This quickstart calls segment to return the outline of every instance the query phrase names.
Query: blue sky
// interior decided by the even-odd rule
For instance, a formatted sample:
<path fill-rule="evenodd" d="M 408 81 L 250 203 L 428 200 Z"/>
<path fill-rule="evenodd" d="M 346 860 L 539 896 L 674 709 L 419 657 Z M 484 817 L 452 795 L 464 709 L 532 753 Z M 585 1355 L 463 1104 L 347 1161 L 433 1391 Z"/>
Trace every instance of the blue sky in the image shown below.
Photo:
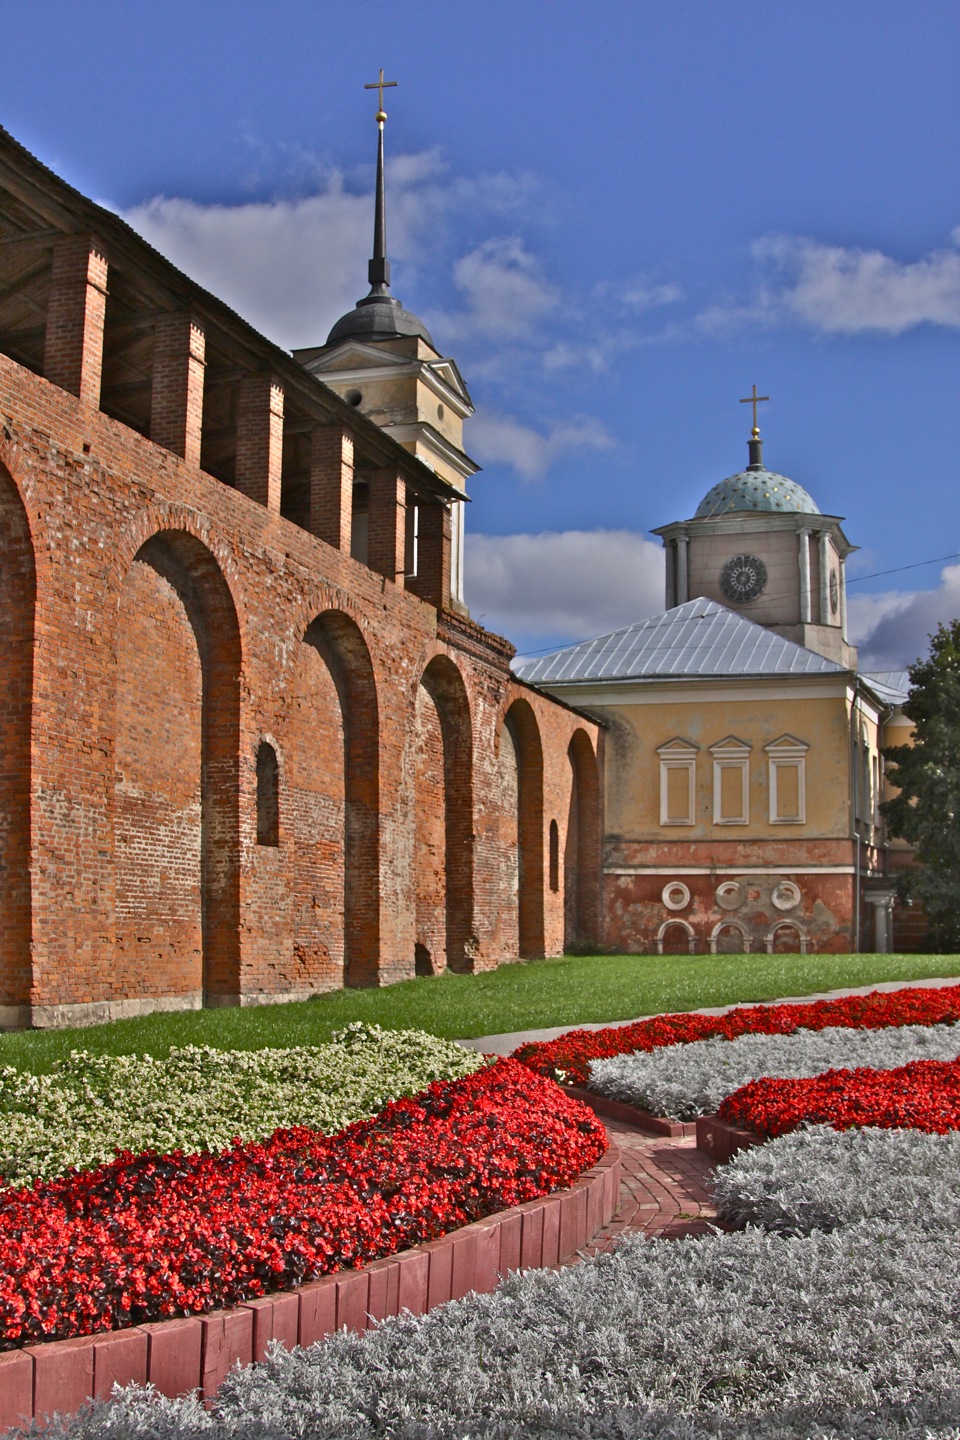
<path fill-rule="evenodd" d="M 817 0 L 756 6 L 700 0 L 437 3 L 350 6 L 294 0 L 34 3 L 6 13 L 0 121 L 42 160 L 86 193 L 121 212 L 155 244 L 284 347 L 316 343 L 365 290 L 376 130 L 367 82 L 387 70 L 388 223 L 395 294 L 428 321 L 438 347 L 457 358 L 478 407 L 465 444 L 482 466 L 468 518 L 467 597 L 475 614 L 528 650 L 616 628 L 662 607 L 662 560 L 649 528 L 690 515 L 709 486 L 745 463 L 750 384 L 773 397 L 761 410 L 767 464 L 801 482 L 862 550 L 849 562 L 851 624 L 867 665 L 892 669 L 920 655 L 936 622 L 960 614 L 960 372 L 960 85 L 960 8 L 951 0 Z"/>

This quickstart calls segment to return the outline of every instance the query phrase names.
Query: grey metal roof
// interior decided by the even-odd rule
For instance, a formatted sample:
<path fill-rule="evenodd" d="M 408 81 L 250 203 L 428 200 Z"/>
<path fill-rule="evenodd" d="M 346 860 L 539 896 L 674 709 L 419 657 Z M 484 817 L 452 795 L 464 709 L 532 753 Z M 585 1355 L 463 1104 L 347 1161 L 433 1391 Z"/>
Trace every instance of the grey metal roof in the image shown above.
<path fill-rule="evenodd" d="M 796 644 L 708 599 L 699 598 L 609 634 L 546 655 L 514 662 L 515 673 L 525 681 L 536 685 L 657 678 L 816 675 L 838 675 L 846 673 L 842 666 Z"/>
<path fill-rule="evenodd" d="M 864 672 L 862 677 L 881 700 L 893 705 L 900 705 L 906 702 L 910 688 L 909 672 L 906 670 L 879 672 Z"/>

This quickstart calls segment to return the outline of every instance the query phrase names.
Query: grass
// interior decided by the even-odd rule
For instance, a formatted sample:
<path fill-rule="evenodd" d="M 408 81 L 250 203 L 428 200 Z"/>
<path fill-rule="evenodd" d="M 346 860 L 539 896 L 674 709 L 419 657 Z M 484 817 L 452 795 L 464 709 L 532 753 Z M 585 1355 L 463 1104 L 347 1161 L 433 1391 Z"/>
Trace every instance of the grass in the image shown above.
<path fill-rule="evenodd" d="M 191 1044 L 243 1050 L 325 1043 L 335 1030 L 356 1019 L 393 1029 L 418 1028 L 448 1039 L 639 1017 L 644 1015 L 791 996 L 893 980 L 960 975 L 958 956 L 847 954 L 841 955 L 590 956 L 523 962 L 473 976 L 446 974 L 375 989 L 335 991 L 304 1002 L 239 1009 L 219 1009 L 162 1014 L 77 1029 L 0 1034 L 0 1064 L 43 1074 L 75 1048 L 97 1053 L 166 1055 L 171 1046 Z"/>

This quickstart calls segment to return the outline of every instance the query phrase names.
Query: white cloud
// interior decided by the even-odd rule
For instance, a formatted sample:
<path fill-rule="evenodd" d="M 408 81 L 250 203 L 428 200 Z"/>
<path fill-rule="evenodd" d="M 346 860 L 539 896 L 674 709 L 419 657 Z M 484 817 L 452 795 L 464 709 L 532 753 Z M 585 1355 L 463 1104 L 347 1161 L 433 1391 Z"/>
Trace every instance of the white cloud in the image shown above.
<path fill-rule="evenodd" d="M 960 616 L 960 564 L 944 567 L 938 587 L 929 591 L 895 592 L 865 596 L 853 595 L 848 598 L 848 627 L 851 639 L 859 648 L 860 668 L 866 670 L 901 669 L 928 653 L 930 636 L 941 622 L 946 623 Z"/>
<path fill-rule="evenodd" d="M 488 239 L 456 261 L 453 272 L 454 281 L 466 304 L 465 312 L 445 317 L 444 324 L 449 333 L 478 335 L 499 340 L 524 338 L 529 335 L 535 326 L 556 308 L 559 297 L 557 291 L 546 280 L 538 262 L 517 236 Z"/>
<path fill-rule="evenodd" d="M 771 235 L 756 241 L 751 249 L 761 271 L 752 295 L 717 302 L 706 307 L 693 319 L 696 330 L 716 336 L 749 328 L 768 327 L 795 322 L 826 334 L 880 333 L 894 336 L 923 324 L 960 328 L 960 226 L 950 235 L 950 243 L 912 261 L 902 261 L 878 250 L 833 245 L 803 236 Z"/>
<path fill-rule="evenodd" d="M 636 533 L 619 530 L 596 530 L 504 535 L 469 535 L 465 551 L 465 594 L 474 616 L 527 651 L 606 633 L 664 609 L 664 562 L 662 546 Z"/>
<path fill-rule="evenodd" d="M 674 304 L 682 300 L 684 296 L 681 286 L 674 282 L 659 283 L 649 282 L 642 277 L 638 277 L 616 292 L 618 296 L 635 309 L 642 311 Z"/>
<path fill-rule="evenodd" d="M 308 180 L 313 193 L 230 205 L 204 204 L 185 198 L 158 196 L 122 213 L 133 228 L 193 279 L 222 298 L 274 342 L 289 348 L 323 342 L 333 322 L 367 292 L 366 263 L 372 245 L 373 197 L 369 179 L 349 187 L 345 172 L 305 154 L 294 157 L 297 176 Z M 460 177 L 450 175 L 436 149 L 391 157 L 388 180 L 388 248 L 391 259 L 401 262 L 403 281 L 396 289 L 402 298 L 416 282 L 416 272 L 436 267 L 451 217 L 460 214 L 487 219 L 521 211 L 535 184 L 528 176 L 503 174 Z M 474 266 L 472 280 L 479 303 L 486 284 L 489 313 L 493 315 L 493 271 Z M 522 252 L 512 266 L 522 278 Z M 509 272 L 510 258 L 505 254 L 500 268 Z M 532 258 L 528 266 L 531 289 L 535 268 Z"/>
<path fill-rule="evenodd" d="M 370 251 L 371 199 L 346 193 L 335 183 L 325 193 L 294 201 L 257 202 L 233 206 L 203 205 L 187 199 L 157 197 L 127 213 L 124 218 L 146 239 L 188 275 L 222 299 L 273 341 L 288 347 L 323 343 L 333 321 L 353 305 L 366 288 L 363 257 Z"/>
<path fill-rule="evenodd" d="M 960 327 L 960 251 L 955 246 L 939 249 L 914 261 L 902 262 L 877 250 L 848 249 L 798 237 L 774 236 L 758 243 L 754 250 L 761 262 L 771 264 L 787 281 L 779 293 L 780 303 L 801 321 L 825 332 L 852 334 L 870 330 L 896 334 L 924 323 Z"/>
<path fill-rule="evenodd" d="M 486 413 L 471 420 L 470 447 L 481 461 L 486 464 L 508 463 L 524 480 L 540 479 L 554 462 L 565 454 L 578 449 L 606 450 L 612 448 L 614 442 L 602 424 L 592 417 L 573 417 L 568 421 L 555 424 L 544 433 L 509 416 Z"/>

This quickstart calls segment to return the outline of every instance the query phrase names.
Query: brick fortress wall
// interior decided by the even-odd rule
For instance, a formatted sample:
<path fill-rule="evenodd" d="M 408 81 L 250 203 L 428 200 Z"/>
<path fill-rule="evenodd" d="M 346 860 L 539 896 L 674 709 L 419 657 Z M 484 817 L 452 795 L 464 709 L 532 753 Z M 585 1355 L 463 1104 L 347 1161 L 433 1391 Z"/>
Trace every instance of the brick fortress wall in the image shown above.
<path fill-rule="evenodd" d="M 509 678 L 509 647 L 460 616 L 444 613 L 61 389 L 0 355 L 0 574 L 6 622 L 0 660 L 5 766 L 0 780 L 5 901 L 0 966 L 0 1015 L 7 1023 L 63 1023 L 160 1007 L 244 1003 L 306 995 L 342 985 L 383 983 L 442 969 L 484 969 L 523 955 L 558 954 L 571 939 L 597 937 L 596 858 L 599 853 L 595 725 Z M 258 754 L 266 745 L 275 757 L 277 826 L 258 837 Z M 551 889 L 547 852 L 551 819 L 570 858 L 570 883 Z"/>
<path fill-rule="evenodd" d="M 450 601 L 450 487 L 216 300 L 173 269 L 117 219 L 72 191 L 0 131 L 0 728 L 0 1026 L 79 1023 L 158 1009 L 259 1003 L 438 972 L 478 970 L 599 940 L 601 731 L 593 722 L 511 679 L 512 646 L 473 623 Z M 407 573 L 410 507 L 423 540 L 415 573 Z M 366 516 L 366 559 L 351 556 L 353 517 Z"/>

